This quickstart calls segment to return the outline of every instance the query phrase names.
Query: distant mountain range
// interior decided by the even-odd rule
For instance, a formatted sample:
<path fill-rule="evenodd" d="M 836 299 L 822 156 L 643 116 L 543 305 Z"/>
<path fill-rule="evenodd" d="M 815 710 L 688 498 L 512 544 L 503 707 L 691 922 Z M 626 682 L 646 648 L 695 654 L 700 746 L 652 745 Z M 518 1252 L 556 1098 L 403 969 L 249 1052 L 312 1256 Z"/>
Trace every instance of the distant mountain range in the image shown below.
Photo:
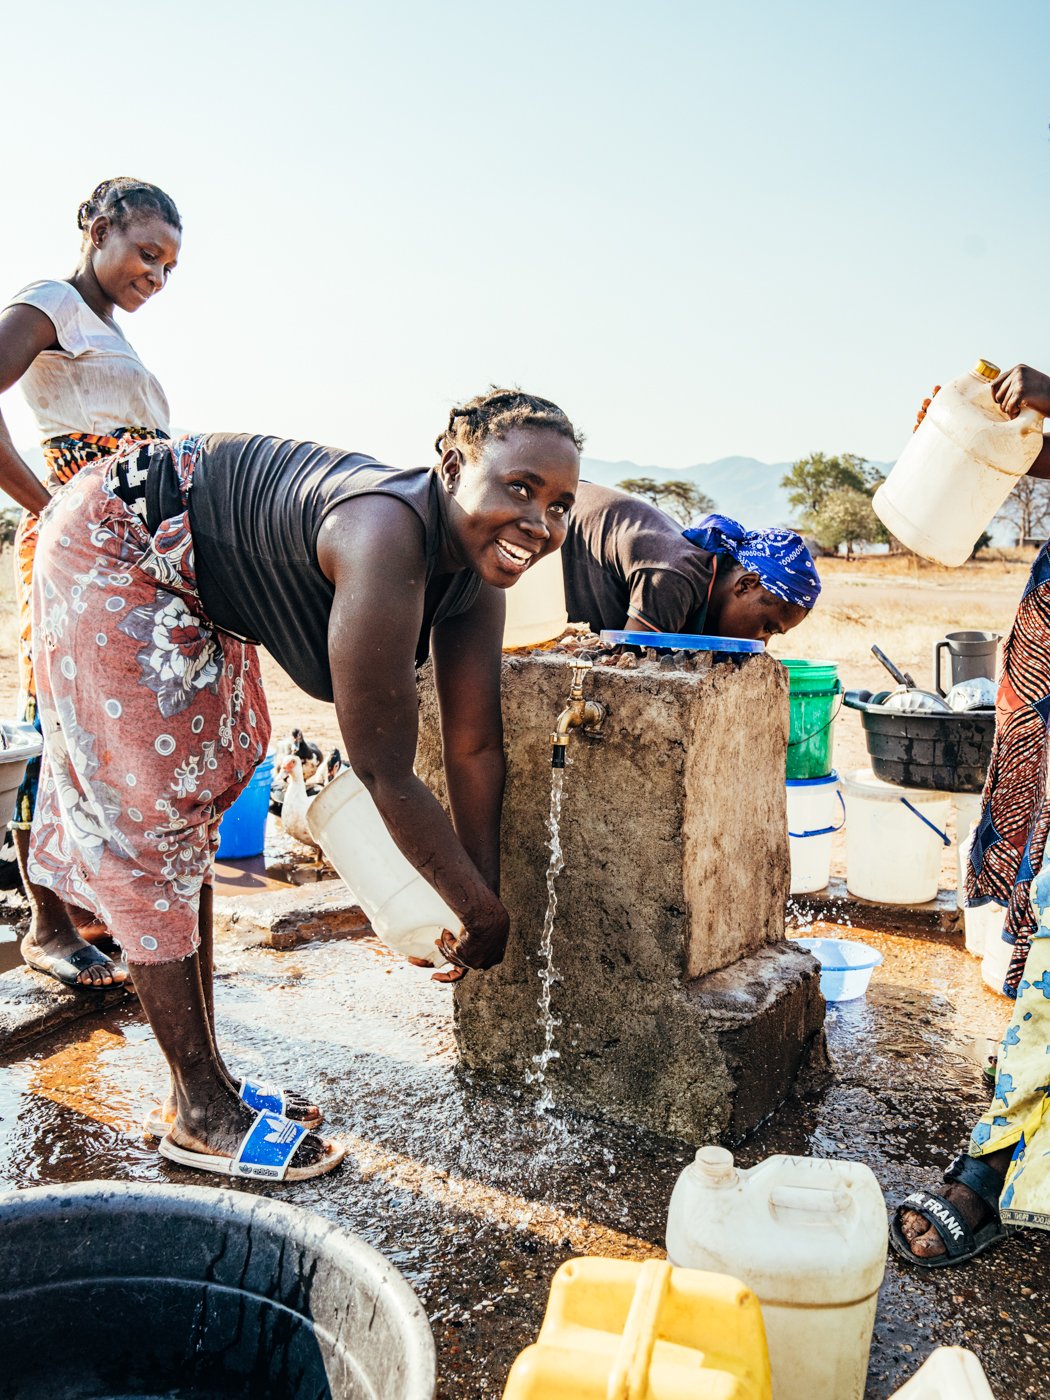
<path fill-rule="evenodd" d="M 791 523 L 792 511 L 780 482 L 793 465 L 790 461 L 770 464 L 745 456 L 732 456 L 674 472 L 658 467 L 642 466 L 630 461 L 610 462 L 583 457 L 581 474 L 587 479 L 603 485 L 616 486 L 621 480 L 643 476 L 689 481 L 714 500 L 717 511 L 736 519 L 749 528 L 787 525 Z M 891 464 L 871 463 L 881 470 L 888 471 Z"/>

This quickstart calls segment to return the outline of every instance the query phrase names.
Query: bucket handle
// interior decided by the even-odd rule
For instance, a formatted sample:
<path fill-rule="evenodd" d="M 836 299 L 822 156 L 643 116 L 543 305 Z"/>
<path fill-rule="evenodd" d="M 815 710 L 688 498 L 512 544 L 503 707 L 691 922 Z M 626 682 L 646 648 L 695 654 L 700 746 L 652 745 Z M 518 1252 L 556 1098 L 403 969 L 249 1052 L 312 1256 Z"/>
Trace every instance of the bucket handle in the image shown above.
<path fill-rule="evenodd" d="M 800 839 L 823 836 L 836 833 L 843 828 L 846 818 L 846 812 L 844 800 L 841 791 L 837 791 L 836 795 L 839 801 L 841 810 L 841 819 L 837 825 L 798 833 L 789 831 L 789 837 Z"/>
<path fill-rule="evenodd" d="M 951 840 L 944 831 L 922 814 L 919 809 L 902 796 L 899 798 L 900 802 L 914 814 L 940 838 L 946 847 L 951 845 Z"/>
<path fill-rule="evenodd" d="M 811 733 L 788 743 L 789 748 L 808 742 L 822 733 L 832 725 L 840 712 L 842 707 L 844 691 L 841 681 L 836 680 L 833 694 L 838 697 L 838 703 L 827 722 Z M 826 697 L 829 692 L 825 690 L 808 692 L 796 691 L 794 696 L 802 698 Z"/>

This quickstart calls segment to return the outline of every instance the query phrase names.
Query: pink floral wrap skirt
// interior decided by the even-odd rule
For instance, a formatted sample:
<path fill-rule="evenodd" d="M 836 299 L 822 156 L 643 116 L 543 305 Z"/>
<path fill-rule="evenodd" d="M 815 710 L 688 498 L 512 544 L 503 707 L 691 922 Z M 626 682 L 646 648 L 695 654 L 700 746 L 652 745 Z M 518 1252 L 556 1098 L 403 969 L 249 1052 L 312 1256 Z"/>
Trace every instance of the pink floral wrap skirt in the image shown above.
<path fill-rule="evenodd" d="M 33 658 L 45 748 L 37 807 L 32 826 L 29 865 L 31 879 L 95 913 L 119 941 L 130 964 L 183 960 L 199 946 L 199 891 L 210 875 L 220 816 L 244 788 L 266 750 L 270 729 L 255 646 L 218 631 L 204 614 L 195 586 L 194 553 L 186 504 L 201 439 L 190 438 L 143 447 L 140 442 L 82 470 L 42 513 L 34 574 Z M 152 538 L 141 518 L 113 491 L 118 463 L 140 451 L 172 453 L 179 476 L 184 511 L 160 524 Z"/>

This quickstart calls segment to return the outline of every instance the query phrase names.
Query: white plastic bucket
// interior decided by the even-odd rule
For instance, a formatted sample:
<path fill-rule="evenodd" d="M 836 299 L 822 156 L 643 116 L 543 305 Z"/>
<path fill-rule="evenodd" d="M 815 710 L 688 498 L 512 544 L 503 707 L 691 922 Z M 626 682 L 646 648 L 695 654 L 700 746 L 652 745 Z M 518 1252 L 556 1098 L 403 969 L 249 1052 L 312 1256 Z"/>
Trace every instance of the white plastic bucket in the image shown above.
<path fill-rule="evenodd" d="M 1014 945 L 1003 940 L 1001 935 L 1003 922 L 1005 921 L 1005 910 L 1002 906 L 994 905 L 999 921 L 999 936 L 992 936 L 991 931 L 987 936 L 981 969 L 982 978 L 988 988 L 999 995 L 1005 996 L 1003 989 L 1004 980 L 1013 956 Z"/>
<path fill-rule="evenodd" d="M 969 558 L 975 543 L 1020 478 L 1025 475 L 1041 449 L 1043 420 L 1036 410 L 1026 407 L 1012 420 L 996 404 L 989 385 L 998 375 L 997 368 L 981 360 L 974 369 L 949 383 L 935 396 L 923 421 L 913 433 L 892 470 L 873 498 L 873 508 L 892 534 L 917 553 L 948 566 L 962 565 Z"/>
<path fill-rule="evenodd" d="M 983 795 L 979 793 L 958 793 L 953 795 L 957 852 L 957 905 L 959 909 L 965 909 L 965 880 L 970 837 L 979 820 Z"/>
<path fill-rule="evenodd" d="M 965 908 L 965 883 L 969 849 L 974 829 L 979 821 L 982 803 L 982 794 L 954 794 L 957 853 L 957 905 L 963 912 L 966 951 L 976 958 L 983 958 L 988 941 L 999 938 L 1002 931 L 1004 912 L 1001 907 L 993 904 L 976 908 Z"/>
<path fill-rule="evenodd" d="M 41 754 L 43 743 L 41 736 L 32 724 L 18 722 L 3 722 L 0 726 L 0 826 L 5 826 L 13 818 L 17 793 L 25 772 L 27 762 Z"/>
<path fill-rule="evenodd" d="M 874 968 L 882 963 L 883 957 L 881 953 L 861 941 L 818 937 L 792 939 L 800 946 L 811 952 L 821 965 L 821 992 L 827 1002 L 843 1002 L 857 999 L 865 995 Z"/>
<path fill-rule="evenodd" d="M 994 902 L 980 907 L 964 909 L 963 914 L 966 951 L 976 958 L 983 959 L 991 946 L 1001 941 L 1005 917 L 1005 909 Z"/>
<path fill-rule="evenodd" d="M 877 903 L 915 905 L 933 900 L 937 895 L 944 847 L 951 844 L 945 830 L 951 808 L 951 794 L 896 786 L 877 779 L 869 768 L 841 777 L 846 809 L 847 863 L 847 889 L 856 896 Z"/>
<path fill-rule="evenodd" d="M 560 549 L 529 567 L 519 580 L 505 591 L 506 615 L 503 643 L 504 648 L 537 646 L 561 636 L 568 624 L 561 553 Z"/>
<path fill-rule="evenodd" d="M 786 794 L 790 863 L 790 894 L 813 892 L 825 889 L 829 882 L 833 836 L 842 827 L 845 817 L 845 806 L 839 790 L 837 773 L 833 771 L 827 776 L 813 779 L 787 779 Z"/>
<path fill-rule="evenodd" d="M 967 1349 L 956 1347 L 942 1347 L 934 1350 L 917 1373 L 897 1391 L 893 1393 L 891 1400 L 996 1400 L 977 1355 Z"/>
<path fill-rule="evenodd" d="M 364 784 L 349 767 L 315 797 L 306 810 L 308 828 L 365 913 L 375 933 L 391 948 L 407 957 L 427 959 L 438 967 L 446 963 L 436 944 L 444 928 L 456 932 L 462 924 L 433 887 L 414 868 L 397 847 Z"/>

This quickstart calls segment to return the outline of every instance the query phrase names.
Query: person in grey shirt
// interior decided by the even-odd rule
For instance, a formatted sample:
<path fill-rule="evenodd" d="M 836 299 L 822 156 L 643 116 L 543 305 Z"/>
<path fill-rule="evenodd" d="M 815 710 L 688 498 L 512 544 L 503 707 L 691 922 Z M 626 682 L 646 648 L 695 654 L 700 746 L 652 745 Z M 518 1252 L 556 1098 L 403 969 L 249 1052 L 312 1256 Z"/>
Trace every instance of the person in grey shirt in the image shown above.
<path fill-rule="evenodd" d="M 783 529 L 748 532 L 725 516 L 711 516 L 687 532 L 653 504 L 617 489 L 580 481 L 561 554 L 568 621 L 586 623 L 593 631 L 624 630 L 716 635 L 763 640 L 789 631 L 807 617 L 821 588 L 818 574 L 801 536 Z"/>

